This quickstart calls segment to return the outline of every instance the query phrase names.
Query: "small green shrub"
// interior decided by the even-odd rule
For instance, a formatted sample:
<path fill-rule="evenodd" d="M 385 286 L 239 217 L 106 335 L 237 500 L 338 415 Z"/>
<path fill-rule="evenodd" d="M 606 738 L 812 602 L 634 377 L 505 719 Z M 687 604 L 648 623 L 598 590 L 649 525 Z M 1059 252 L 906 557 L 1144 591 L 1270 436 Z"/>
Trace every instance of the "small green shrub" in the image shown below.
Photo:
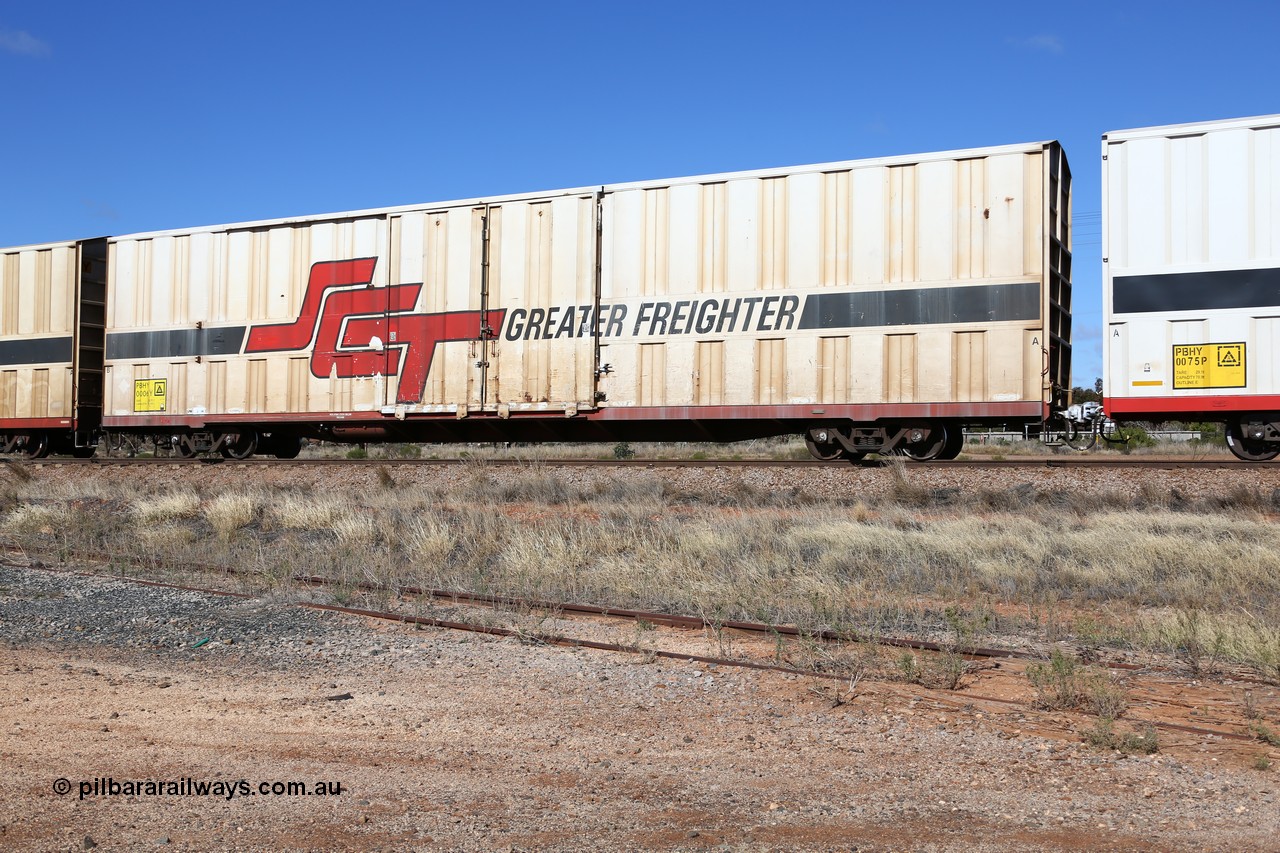
<path fill-rule="evenodd" d="M 1089 745 L 1097 749 L 1106 750 L 1115 750 L 1127 755 L 1138 754 L 1150 755 L 1159 751 L 1158 735 L 1154 727 L 1149 724 L 1145 725 L 1141 732 L 1118 734 L 1114 728 L 1114 721 L 1111 717 L 1103 716 L 1097 719 L 1093 728 L 1081 734 Z"/>
<path fill-rule="evenodd" d="M 1123 688 L 1107 672 L 1080 665 L 1075 658 L 1054 649 L 1049 662 L 1033 664 L 1027 668 L 1027 676 L 1037 691 L 1035 706 L 1050 710 L 1082 710 L 1110 719 L 1119 716 L 1126 710 L 1128 701 Z"/>

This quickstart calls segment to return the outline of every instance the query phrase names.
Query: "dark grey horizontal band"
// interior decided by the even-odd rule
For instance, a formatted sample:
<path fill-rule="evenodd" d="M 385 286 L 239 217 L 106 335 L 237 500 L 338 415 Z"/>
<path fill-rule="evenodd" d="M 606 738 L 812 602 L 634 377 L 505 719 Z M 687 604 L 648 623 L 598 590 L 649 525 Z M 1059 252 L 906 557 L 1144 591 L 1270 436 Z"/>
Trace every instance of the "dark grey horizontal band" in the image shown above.
<path fill-rule="evenodd" d="M 1280 307 L 1280 268 L 1218 271 L 1115 277 L 1112 284 L 1113 313 L 1139 313 Z"/>
<path fill-rule="evenodd" d="M 69 365 L 73 359 L 73 340 L 70 336 L 0 341 L 0 365 L 18 365 L 39 364 L 63 362 Z"/>
<path fill-rule="evenodd" d="M 1036 320 L 1041 318 L 1040 283 L 1032 281 L 1016 284 L 974 285 L 928 288 L 909 288 L 881 291 L 809 295 L 799 321 L 800 329 L 823 329 Z"/>
<path fill-rule="evenodd" d="M 243 325 L 202 329 L 180 329 L 149 332 L 125 332 L 108 334 L 106 340 L 106 359 L 136 360 L 213 355 L 234 355 L 240 352 L 246 329 Z"/>

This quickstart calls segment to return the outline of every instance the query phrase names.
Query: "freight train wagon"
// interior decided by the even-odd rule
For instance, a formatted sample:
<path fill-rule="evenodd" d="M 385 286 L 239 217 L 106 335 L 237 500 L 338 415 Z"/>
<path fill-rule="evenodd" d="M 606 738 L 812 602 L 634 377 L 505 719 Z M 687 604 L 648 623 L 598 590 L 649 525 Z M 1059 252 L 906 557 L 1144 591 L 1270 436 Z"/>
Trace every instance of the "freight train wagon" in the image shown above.
<path fill-rule="evenodd" d="M 955 456 L 966 424 L 1039 424 L 1064 403 L 1070 374 L 1070 175 L 1061 147 L 1052 142 L 627 184 L 125 236 L 110 239 L 102 427 L 108 432 L 171 435 L 180 453 L 295 455 L 303 436 L 350 440 L 732 440 L 789 433 L 805 435 L 813 454 L 823 460 L 896 450 L 921 459 Z"/>
<path fill-rule="evenodd" d="M 92 455 L 99 433 L 103 388 L 104 305 L 107 249 L 106 240 L 46 244 L 0 250 L 0 451 L 42 456 L 51 451 L 82 456 Z"/>
<path fill-rule="evenodd" d="M 1235 455 L 1245 460 L 1267 460 L 1280 453 L 1280 114 L 1261 117 L 1110 132 L 1103 137 L 1104 282 L 1106 414 L 1117 420 L 1173 420 L 1225 422 L 1227 444 Z"/>

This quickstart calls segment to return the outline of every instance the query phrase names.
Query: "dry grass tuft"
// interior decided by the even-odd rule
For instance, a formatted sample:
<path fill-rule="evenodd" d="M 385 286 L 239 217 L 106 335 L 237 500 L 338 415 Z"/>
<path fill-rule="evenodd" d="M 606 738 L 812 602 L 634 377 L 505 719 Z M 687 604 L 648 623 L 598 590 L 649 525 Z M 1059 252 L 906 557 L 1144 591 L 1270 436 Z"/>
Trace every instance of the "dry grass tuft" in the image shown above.
<path fill-rule="evenodd" d="M 204 515 L 216 532 L 224 539 L 229 539 L 239 530 L 248 526 L 254 521 L 258 510 L 257 502 L 254 497 L 245 493 L 233 492 L 216 496 L 204 508 Z"/>
<path fill-rule="evenodd" d="M 133 513 L 137 521 L 142 524 L 151 524 L 193 518 L 200 513 L 200 498 L 194 491 L 181 490 L 152 497 L 140 497 L 133 501 Z"/>

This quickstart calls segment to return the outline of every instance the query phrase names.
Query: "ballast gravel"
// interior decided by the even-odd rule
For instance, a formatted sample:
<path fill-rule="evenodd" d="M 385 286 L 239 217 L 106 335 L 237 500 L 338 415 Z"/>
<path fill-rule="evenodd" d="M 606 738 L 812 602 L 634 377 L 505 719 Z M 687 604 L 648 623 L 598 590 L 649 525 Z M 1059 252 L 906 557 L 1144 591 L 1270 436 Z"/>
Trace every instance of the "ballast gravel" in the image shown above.
<path fill-rule="evenodd" d="M 39 850 L 404 850 L 852 850 L 1274 850 L 1280 827 L 1276 770 L 1260 770 L 1189 734 L 1152 756 L 1128 757 L 1089 748 L 1080 737 L 1040 736 L 1034 711 L 994 714 L 941 702 L 931 691 L 899 685 L 860 685 L 838 706 L 804 677 L 634 656 L 570 650 L 300 609 L 291 599 L 229 598 L 60 571 L 0 566 L 0 848 Z M 272 793 L 272 784 L 340 785 L 342 793 Z"/>

